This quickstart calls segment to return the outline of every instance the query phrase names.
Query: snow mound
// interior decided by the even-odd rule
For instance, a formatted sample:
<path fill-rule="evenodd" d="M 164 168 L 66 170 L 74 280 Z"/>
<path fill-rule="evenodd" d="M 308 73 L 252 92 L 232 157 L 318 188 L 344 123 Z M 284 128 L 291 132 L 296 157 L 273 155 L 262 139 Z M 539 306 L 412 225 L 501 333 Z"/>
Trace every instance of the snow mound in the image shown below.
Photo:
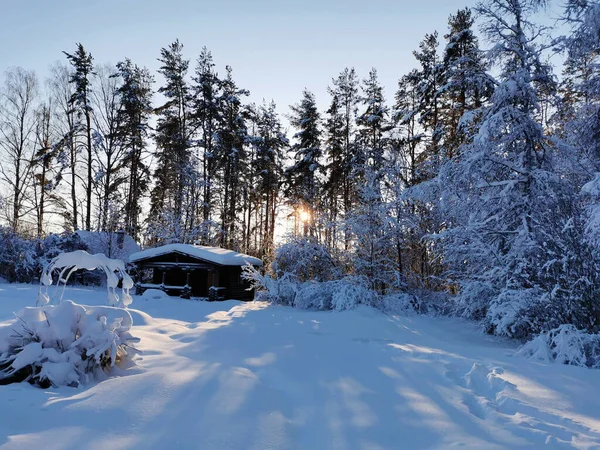
<path fill-rule="evenodd" d="M 164 291 L 157 289 L 146 289 L 141 296 L 141 298 L 148 299 L 159 299 L 166 298 L 169 296 Z"/>
<path fill-rule="evenodd" d="M 136 351 L 130 344 L 139 341 L 130 334 L 133 319 L 126 309 L 103 306 L 82 306 L 66 299 L 58 305 L 47 305 L 40 307 L 27 307 L 22 310 L 14 322 L 3 328 L 0 334 L 0 384 L 25 381 L 41 387 L 56 386 L 76 386 L 110 372 L 111 368 L 129 358 Z M 11 329 L 12 333 L 7 335 L 6 331 Z"/>
<path fill-rule="evenodd" d="M 574 326 L 565 324 L 547 332 L 541 334 L 525 344 L 518 350 L 517 355 L 531 359 L 546 362 L 555 361 L 559 363 L 581 367 L 600 368 L 600 334 L 591 334 L 581 330 L 577 330 Z"/>

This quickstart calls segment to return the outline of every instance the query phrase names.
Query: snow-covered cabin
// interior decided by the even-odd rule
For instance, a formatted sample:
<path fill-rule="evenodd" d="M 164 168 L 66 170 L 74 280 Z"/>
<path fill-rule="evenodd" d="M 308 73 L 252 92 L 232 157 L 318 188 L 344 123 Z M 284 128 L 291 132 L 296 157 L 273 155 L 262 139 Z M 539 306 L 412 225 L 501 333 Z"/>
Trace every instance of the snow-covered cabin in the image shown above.
<path fill-rule="evenodd" d="M 253 299 L 253 291 L 248 291 L 249 283 L 242 279 L 242 267 L 248 263 L 254 266 L 262 266 L 262 261 L 257 258 L 227 249 L 187 244 L 169 244 L 163 246 L 144 250 L 130 255 L 129 261 L 136 265 L 136 293 L 140 294 L 147 289 L 160 289 L 171 295 L 179 295 L 184 298 L 195 297 L 234 299 Z"/>

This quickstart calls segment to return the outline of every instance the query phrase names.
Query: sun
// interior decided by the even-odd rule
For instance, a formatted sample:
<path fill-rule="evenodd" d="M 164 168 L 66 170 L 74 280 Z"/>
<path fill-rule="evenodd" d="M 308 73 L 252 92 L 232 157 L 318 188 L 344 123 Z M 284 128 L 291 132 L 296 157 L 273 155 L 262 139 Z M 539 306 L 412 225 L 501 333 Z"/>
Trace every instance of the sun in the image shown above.
<path fill-rule="evenodd" d="M 301 221 L 305 223 L 310 221 L 310 212 L 304 209 L 301 209 L 299 212 L 299 218 Z"/>

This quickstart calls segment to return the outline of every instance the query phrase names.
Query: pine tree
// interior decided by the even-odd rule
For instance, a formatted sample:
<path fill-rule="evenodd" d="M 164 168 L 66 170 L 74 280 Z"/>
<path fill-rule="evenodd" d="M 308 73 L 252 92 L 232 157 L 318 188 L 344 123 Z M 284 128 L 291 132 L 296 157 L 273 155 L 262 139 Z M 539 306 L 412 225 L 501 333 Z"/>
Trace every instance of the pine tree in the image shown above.
<path fill-rule="evenodd" d="M 240 211 L 243 186 L 243 172 L 249 167 L 246 149 L 246 145 L 249 139 L 246 123 L 249 110 L 242 105 L 242 97 L 249 95 L 247 90 L 239 88 L 233 79 L 231 67 L 227 66 L 225 79 L 221 80 L 222 89 L 219 101 L 221 118 L 217 132 L 218 146 L 216 151 L 218 164 L 222 175 L 222 207 L 220 220 L 222 232 L 221 245 L 228 248 L 237 248 L 239 227 L 237 216 Z"/>
<path fill-rule="evenodd" d="M 363 277 L 369 287 L 374 291 L 385 294 L 387 288 L 395 281 L 393 262 L 389 257 L 389 253 L 392 246 L 391 233 L 389 233 L 389 225 L 388 204 L 382 200 L 381 191 L 381 174 L 375 172 L 372 167 L 366 166 L 364 172 L 364 180 L 358 191 L 358 203 L 351 213 L 346 221 L 346 226 L 352 234 L 353 249 L 352 260 L 356 276 Z"/>
<path fill-rule="evenodd" d="M 364 156 L 360 159 L 365 161 L 355 161 L 355 167 L 365 163 L 370 165 L 376 174 L 380 172 L 384 166 L 384 133 L 388 128 L 386 122 L 388 112 L 383 94 L 383 88 L 380 84 L 377 77 L 377 72 L 374 68 L 370 71 L 368 79 L 363 80 L 362 89 L 361 103 L 364 109 L 357 119 L 360 146 L 362 147 L 361 152 Z"/>
<path fill-rule="evenodd" d="M 86 206 L 85 229 L 91 230 L 92 200 L 93 178 L 92 176 L 93 164 L 93 157 L 92 134 L 91 124 L 92 108 L 90 102 L 91 81 L 94 75 L 93 68 L 93 59 L 91 54 L 86 51 L 81 43 L 78 43 L 75 53 L 71 54 L 64 52 L 73 69 L 70 81 L 74 87 L 74 91 L 70 101 L 71 105 L 77 112 L 79 116 L 84 118 L 85 145 L 87 157 L 86 165 L 87 175 L 85 184 L 86 194 Z"/>
<path fill-rule="evenodd" d="M 255 153 L 253 168 L 256 175 L 255 187 L 257 203 L 257 215 L 260 219 L 260 226 L 257 231 L 261 236 L 259 255 L 268 261 L 274 259 L 274 244 L 275 224 L 279 203 L 279 190 L 282 183 L 284 152 L 289 143 L 277 114 L 275 102 L 261 105 L 258 111 L 257 122 L 257 134 L 254 139 Z"/>
<path fill-rule="evenodd" d="M 165 97 L 165 104 L 156 110 L 158 116 L 155 136 L 157 165 L 154 175 L 156 183 L 151 194 L 151 207 L 150 214 L 151 218 L 157 218 L 165 212 L 172 211 L 168 216 L 181 223 L 172 225 L 174 229 L 183 230 L 179 240 L 185 240 L 185 230 L 183 226 L 184 201 L 189 180 L 190 168 L 190 131 L 188 121 L 189 117 L 189 88 L 185 77 L 188 69 L 189 61 L 183 58 L 183 45 L 177 40 L 166 48 L 162 48 L 159 60 L 162 64 L 158 72 L 165 78 L 165 84 L 157 90 Z"/>
<path fill-rule="evenodd" d="M 194 80 L 192 108 L 193 112 L 192 118 L 195 129 L 199 136 L 198 141 L 198 147 L 202 149 L 202 153 L 197 158 L 202 161 L 202 219 L 206 222 L 210 221 L 215 208 L 215 198 L 213 190 L 216 179 L 218 166 L 216 134 L 221 118 L 221 111 L 219 101 L 221 97 L 221 84 L 217 74 L 214 69 L 214 65 L 211 52 L 204 46 L 197 61 Z"/>
<path fill-rule="evenodd" d="M 394 119 L 399 134 L 395 140 L 394 161 L 403 168 L 398 172 L 407 188 L 419 182 L 418 167 L 418 152 L 423 136 L 419 128 L 418 117 L 420 101 L 418 90 L 419 80 L 419 71 L 414 68 L 411 72 L 401 78 L 398 83 L 398 89 L 395 96 Z"/>
<path fill-rule="evenodd" d="M 419 122 L 427 134 L 424 148 L 420 155 L 423 166 L 419 174 L 426 179 L 430 178 L 436 174 L 441 159 L 440 152 L 443 135 L 441 119 L 442 101 L 440 94 L 440 89 L 445 83 L 446 74 L 444 65 L 438 52 L 438 32 L 426 35 L 419 45 L 419 50 L 412 52 L 421 66 L 418 76 L 419 80 L 418 86 L 419 104 Z"/>
<path fill-rule="evenodd" d="M 341 169 L 342 209 L 344 218 L 346 218 L 355 204 L 357 199 L 357 187 L 355 179 L 352 177 L 353 167 L 353 162 L 357 157 L 357 149 L 355 144 L 356 134 L 355 126 L 357 113 L 359 82 L 354 69 L 345 68 L 337 78 L 333 79 L 333 86 L 329 90 L 331 95 L 337 97 L 340 118 L 336 119 L 341 121 L 343 127 L 339 130 L 343 148 L 339 163 Z M 349 250 L 350 237 L 350 233 L 345 233 L 344 242 L 344 248 Z"/>
<path fill-rule="evenodd" d="M 541 48 L 536 40 L 539 33 L 529 17 L 539 7 L 536 0 L 490 0 L 478 6 L 478 11 L 484 20 L 481 30 L 496 44 L 491 56 L 501 69 L 500 81 L 483 116 L 483 121 L 474 140 L 459 151 L 459 157 L 446 163 L 438 179 L 445 215 L 452 228 L 444 233 L 445 252 L 444 257 L 454 273 L 462 273 L 462 294 L 468 314 L 485 316 L 490 331 L 517 337 L 523 337 L 540 330 L 550 310 L 556 306 L 549 293 L 553 290 L 544 275 L 545 265 L 557 257 L 558 248 L 547 244 L 557 241 L 557 215 L 564 197 L 564 189 L 559 177 L 552 170 L 552 150 L 536 115 L 539 107 L 538 90 L 541 84 L 552 84 L 552 77 L 540 60 Z M 481 302 L 482 298 L 492 299 L 490 303 Z M 478 298 L 476 305 L 471 303 L 472 298 Z"/>
<path fill-rule="evenodd" d="M 327 117 L 324 124 L 324 129 L 326 138 L 324 147 L 326 160 L 324 167 L 326 174 L 326 179 L 323 186 L 324 198 L 324 211 L 327 215 L 326 232 L 326 244 L 331 249 L 337 246 L 338 234 L 338 219 L 342 213 L 345 169 L 346 164 L 344 158 L 344 118 L 338 94 L 330 90 L 332 97 L 330 106 L 326 113 Z"/>
<path fill-rule="evenodd" d="M 139 224 L 141 212 L 141 201 L 149 186 L 149 167 L 145 161 L 146 155 L 147 140 L 150 129 L 149 121 L 152 110 L 152 89 L 153 77 L 146 68 L 141 68 L 134 64 L 128 58 L 116 65 L 118 75 L 122 81 L 118 89 L 120 100 L 119 121 L 118 134 L 126 149 L 126 154 L 123 162 L 128 171 L 126 181 L 126 195 L 124 213 L 125 231 L 135 239 L 139 236 Z"/>
<path fill-rule="evenodd" d="M 302 215 L 301 219 L 304 223 L 304 234 L 314 233 L 315 220 L 320 208 L 321 181 L 318 174 L 322 169 L 321 160 L 322 154 L 320 120 L 320 115 L 317 108 L 314 95 L 305 89 L 300 104 L 290 106 L 292 113 L 290 117 L 290 123 L 297 131 L 294 136 L 296 142 L 291 146 L 290 151 L 293 155 L 294 163 L 286 169 L 287 195 L 295 211 Z"/>
<path fill-rule="evenodd" d="M 446 156 L 450 158 L 454 156 L 458 148 L 472 136 L 472 131 L 476 124 L 479 110 L 489 99 L 493 92 L 495 85 L 493 78 L 487 74 L 482 52 L 479 48 L 478 40 L 472 28 L 474 21 L 471 10 L 466 8 L 449 17 L 449 31 L 445 38 L 447 42 L 444 52 L 443 61 L 445 68 L 445 84 L 439 89 L 439 95 L 443 100 L 442 124 L 444 132 L 444 149 Z M 470 115 L 465 114 L 472 111 Z"/>

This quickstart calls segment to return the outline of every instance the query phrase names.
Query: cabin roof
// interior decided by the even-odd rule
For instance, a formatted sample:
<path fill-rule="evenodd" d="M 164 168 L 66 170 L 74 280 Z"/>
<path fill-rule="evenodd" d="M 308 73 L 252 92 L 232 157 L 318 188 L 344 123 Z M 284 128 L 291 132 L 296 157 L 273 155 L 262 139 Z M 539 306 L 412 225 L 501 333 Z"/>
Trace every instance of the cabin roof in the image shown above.
<path fill-rule="evenodd" d="M 262 266 L 262 261 L 257 258 L 230 250 L 216 247 L 212 247 L 187 244 L 168 244 L 163 246 L 145 250 L 132 254 L 129 258 L 130 262 L 135 262 L 171 253 L 180 253 L 195 258 L 221 265 L 228 266 L 242 266 L 248 263 L 257 266 Z"/>

